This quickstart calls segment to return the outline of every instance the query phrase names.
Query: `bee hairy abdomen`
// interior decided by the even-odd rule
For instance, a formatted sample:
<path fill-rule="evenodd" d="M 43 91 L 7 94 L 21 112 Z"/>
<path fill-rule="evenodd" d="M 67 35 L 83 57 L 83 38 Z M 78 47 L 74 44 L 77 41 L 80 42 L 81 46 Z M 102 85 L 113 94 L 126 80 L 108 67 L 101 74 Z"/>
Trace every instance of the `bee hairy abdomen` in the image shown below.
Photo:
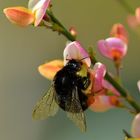
<path fill-rule="evenodd" d="M 71 110 L 71 104 L 73 104 L 72 94 L 77 87 L 78 97 L 79 95 L 79 101 L 81 105 L 83 111 L 87 109 L 88 107 L 87 101 L 87 97 L 83 92 L 82 90 L 87 88 L 90 83 L 89 80 L 89 79 L 87 76 L 86 78 L 80 77 L 76 74 L 76 71 L 73 71 L 69 69 L 66 68 L 68 67 L 65 67 L 56 73 L 54 80 L 54 86 L 56 94 L 55 101 L 56 99 L 56 103 L 60 106 L 59 107 L 65 111 L 71 112 L 74 113 L 79 113 L 80 111 L 80 109 L 76 106 L 72 105 L 74 106 Z M 87 81 L 86 86 L 84 85 L 85 81 L 86 79 Z"/>

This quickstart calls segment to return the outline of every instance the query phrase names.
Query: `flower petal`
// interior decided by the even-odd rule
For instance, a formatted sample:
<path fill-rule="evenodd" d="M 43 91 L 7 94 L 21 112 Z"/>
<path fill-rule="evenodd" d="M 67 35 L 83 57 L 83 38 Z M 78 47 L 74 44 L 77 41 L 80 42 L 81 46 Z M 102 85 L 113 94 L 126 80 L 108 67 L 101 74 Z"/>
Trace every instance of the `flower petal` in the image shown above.
<path fill-rule="evenodd" d="M 34 16 L 32 12 L 26 8 L 22 7 L 8 7 L 10 8 L 6 8 L 5 7 L 4 12 L 6 16 L 11 22 L 21 26 L 26 26 L 33 23 L 34 21 Z"/>
<path fill-rule="evenodd" d="M 114 95 L 116 96 L 120 96 L 120 93 L 110 84 L 107 80 L 103 80 L 102 83 L 104 88 L 106 89 Z"/>
<path fill-rule="evenodd" d="M 116 37 L 121 39 L 122 40 L 127 44 L 128 44 L 128 34 L 125 28 L 122 24 L 118 23 L 116 24 L 114 24 L 111 30 L 110 34 L 112 37 Z"/>
<path fill-rule="evenodd" d="M 132 123 L 132 136 L 136 138 L 140 138 L 140 113 L 136 115 Z"/>
<path fill-rule="evenodd" d="M 90 71 L 91 74 L 93 74 L 94 80 L 92 88 L 92 92 L 95 93 L 97 93 L 103 89 L 103 87 L 102 83 L 106 72 L 106 68 L 104 64 L 103 66 L 103 64 L 99 62 L 95 64 L 93 70 Z"/>
<path fill-rule="evenodd" d="M 38 26 L 45 14 L 48 7 L 49 7 L 50 1 L 51 0 L 40 0 L 37 4 L 36 2 L 36 6 L 35 4 L 34 7 L 32 9 L 33 13 L 35 13 L 35 21 L 34 25 L 37 26 Z"/>
<path fill-rule="evenodd" d="M 81 44 L 77 41 L 73 41 L 75 42 L 72 42 L 68 44 L 67 45 L 65 49 L 64 50 L 64 64 L 65 66 L 67 62 L 72 59 L 82 60 L 83 63 L 84 61 L 85 65 L 86 63 L 89 68 L 91 64 L 91 61 L 89 57 L 89 55 L 84 48 L 82 48 Z"/>
<path fill-rule="evenodd" d="M 118 38 L 112 37 L 113 38 L 108 38 L 105 40 L 99 40 L 98 43 L 98 48 L 101 54 L 106 57 L 114 60 L 115 59 L 120 59 L 126 55 L 127 51 L 127 46 L 122 40 Z"/>
<path fill-rule="evenodd" d="M 111 103 L 110 101 L 110 97 L 108 96 L 103 95 L 99 95 L 98 97 L 98 95 L 94 97 L 94 102 L 95 103 L 91 104 L 90 109 L 95 112 L 104 112 L 114 107 Z"/>
<path fill-rule="evenodd" d="M 98 48 L 101 54 L 104 56 L 112 59 L 112 56 L 110 54 L 110 50 L 108 49 L 110 49 L 108 45 L 107 47 L 107 42 L 104 40 L 99 40 L 98 43 Z"/>
<path fill-rule="evenodd" d="M 28 3 L 28 7 L 31 11 L 33 9 L 36 4 L 40 1 L 42 0 L 29 0 Z"/>
<path fill-rule="evenodd" d="M 54 60 L 52 61 L 51 61 L 40 66 L 39 67 L 38 69 L 41 75 L 51 80 L 53 79 L 55 75 L 59 70 L 63 68 L 64 64 L 63 66 L 63 61 L 61 60 Z"/>

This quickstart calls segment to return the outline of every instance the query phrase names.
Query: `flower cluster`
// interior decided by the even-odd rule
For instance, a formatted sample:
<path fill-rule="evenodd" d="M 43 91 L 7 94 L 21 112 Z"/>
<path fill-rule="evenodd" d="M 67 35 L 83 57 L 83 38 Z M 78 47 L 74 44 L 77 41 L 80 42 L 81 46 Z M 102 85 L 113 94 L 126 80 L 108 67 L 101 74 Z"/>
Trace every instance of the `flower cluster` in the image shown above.
<path fill-rule="evenodd" d="M 102 112 L 119 105 L 119 94 L 115 89 L 109 82 L 104 79 L 104 77 L 106 73 L 106 69 L 105 65 L 99 62 L 96 63 L 93 67 L 94 68 L 90 68 L 91 64 L 91 62 L 88 54 L 77 40 L 66 45 L 65 49 L 64 50 L 64 60 L 53 60 L 44 64 L 40 66 L 39 65 L 39 70 L 40 74 L 49 79 L 52 80 L 57 72 L 63 67 L 67 64 L 68 60 L 74 59 L 79 60 L 83 59 L 81 58 L 87 58 L 82 60 L 87 66 L 88 71 L 90 74 L 90 78 L 92 82 L 92 83 L 89 90 L 87 94 L 90 94 L 94 96 L 89 96 L 90 106 L 91 110 L 98 112 Z M 108 95 L 111 94 L 112 92 L 112 95 Z M 93 101 L 92 103 L 90 102 Z"/>
<path fill-rule="evenodd" d="M 79 41 L 76 41 L 77 32 L 73 27 L 68 30 L 64 27 L 58 19 L 53 15 L 51 7 L 51 0 L 29 0 L 28 4 L 28 8 L 22 7 L 14 7 L 4 8 L 4 12 L 6 16 L 11 22 L 21 26 L 26 26 L 30 25 L 39 26 L 43 26 L 48 27 L 53 30 L 64 35 L 68 39 L 68 43 L 64 49 L 63 55 L 64 59 L 63 60 L 57 59 L 58 60 L 53 60 L 44 64 L 40 65 L 38 69 L 41 75 L 50 80 L 54 80 L 54 78 L 58 72 L 62 69 L 66 67 L 70 60 L 76 60 L 81 61 L 83 65 L 81 68 L 83 70 L 76 72 L 81 76 L 85 77 L 89 74 L 90 83 L 84 91 L 84 93 L 88 98 L 87 102 L 88 106 L 92 111 L 97 112 L 103 112 L 116 107 L 120 108 L 124 108 L 128 109 L 124 102 L 123 103 L 122 98 L 128 102 L 134 110 L 128 110 L 136 115 L 132 123 L 132 137 L 140 138 L 140 107 L 135 101 L 127 92 L 123 87 L 116 79 L 121 78 L 119 73 L 121 64 L 123 59 L 127 53 L 128 45 L 128 34 L 124 26 L 120 23 L 114 24 L 111 30 L 109 37 L 105 39 L 100 39 L 97 43 L 97 47 L 101 55 L 111 60 L 115 65 L 116 70 L 117 74 L 112 76 L 109 72 L 108 74 L 105 64 L 101 63 L 95 59 L 95 56 L 90 52 L 88 53 L 84 48 Z M 128 21 L 129 25 L 134 28 L 138 27 L 140 24 L 140 8 L 136 8 L 135 16 L 129 16 Z M 139 91 L 140 89 L 140 80 L 138 83 Z M 43 104 L 44 106 L 44 99 Z"/>
<path fill-rule="evenodd" d="M 42 0 L 38 1 L 36 0 L 29 0 L 28 4 L 28 8 L 22 7 L 13 7 L 5 8 L 4 11 L 5 14 L 10 21 L 21 26 L 26 26 L 32 24 L 34 24 L 34 26 L 38 26 L 39 25 L 41 21 L 44 17 L 46 13 L 47 8 L 49 8 L 50 2 L 50 0 Z"/>

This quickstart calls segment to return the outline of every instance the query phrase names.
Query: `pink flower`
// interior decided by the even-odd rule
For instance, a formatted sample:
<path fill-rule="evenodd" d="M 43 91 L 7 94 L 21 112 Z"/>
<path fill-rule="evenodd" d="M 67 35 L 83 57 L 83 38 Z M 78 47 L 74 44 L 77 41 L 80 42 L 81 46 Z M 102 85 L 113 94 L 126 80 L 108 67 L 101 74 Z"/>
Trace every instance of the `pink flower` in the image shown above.
<path fill-rule="evenodd" d="M 108 38 L 105 40 L 99 40 L 98 43 L 98 48 L 101 54 L 106 57 L 108 58 L 117 61 L 115 60 L 120 60 L 126 55 L 127 51 L 127 47 L 126 43 L 124 43 L 121 39 L 113 37 L 112 38 Z"/>
<path fill-rule="evenodd" d="M 121 39 L 122 40 L 127 44 L 128 44 L 128 34 L 125 28 L 122 24 L 118 23 L 116 24 L 114 24 L 111 30 L 110 34 L 112 37 L 116 37 Z"/>
<path fill-rule="evenodd" d="M 106 66 L 99 62 L 94 65 L 93 69 L 90 68 L 91 62 L 91 61 L 88 54 L 84 49 L 79 42 L 75 41 L 67 44 L 64 50 L 64 67 L 69 60 L 74 59 L 83 61 L 83 65 L 84 64 L 81 71 L 82 75 L 85 73 L 86 75 L 88 71 L 89 75 L 90 73 L 90 77 L 91 83 L 88 88 L 84 91 L 85 93 L 88 97 L 88 103 L 90 107 L 91 110 L 99 112 L 107 111 L 109 109 L 114 107 L 118 105 L 119 101 L 118 99 L 119 97 L 119 93 L 115 90 L 113 86 L 105 80 L 104 81 L 104 77 L 106 73 Z M 49 62 L 40 66 L 39 67 L 39 72 L 44 76 L 49 79 L 53 79 L 53 78 L 58 70 L 59 71 L 62 67 L 63 69 L 63 61 L 59 60 L 56 60 Z M 106 93 L 111 92 L 112 95 L 111 96 Z"/>
<path fill-rule="evenodd" d="M 72 59 L 76 59 L 80 60 L 84 63 L 89 67 L 90 67 L 91 63 L 91 61 L 89 57 L 89 54 L 84 50 L 86 49 L 82 48 L 81 44 L 77 41 L 73 41 L 75 42 L 72 42 L 68 44 L 67 45 L 64 50 L 64 54 L 63 52 L 64 58 L 64 64 L 65 66 L 67 62 Z"/>
<path fill-rule="evenodd" d="M 40 74 L 44 76 L 44 77 L 49 79 L 52 80 L 57 72 L 64 67 L 64 64 L 65 66 L 67 62 L 71 59 L 77 59 L 83 61 L 83 62 L 86 66 L 86 70 L 88 66 L 89 68 L 91 64 L 91 61 L 88 54 L 81 46 L 79 42 L 75 41 L 73 42 L 71 42 L 67 44 L 64 50 L 64 62 L 61 60 L 55 60 L 51 61 L 39 66 L 38 71 L 39 69 Z M 85 70 L 85 65 L 84 68 Z M 81 60 L 82 59 L 84 60 Z"/>
<path fill-rule="evenodd" d="M 49 7 L 50 3 L 51 0 L 29 0 L 28 7 L 35 15 L 35 20 L 34 25 L 37 26 L 39 25 L 45 14 L 48 7 Z"/>
<path fill-rule="evenodd" d="M 83 76 L 84 75 L 86 76 L 88 71 L 89 75 L 90 73 L 90 78 L 91 82 L 89 86 L 84 92 L 87 95 L 88 99 L 88 105 L 89 105 L 91 110 L 99 112 L 102 112 L 114 107 L 118 105 L 119 103 L 119 99 L 118 101 L 119 95 L 119 93 L 115 90 L 113 86 L 105 80 L 104 81 L 104 77 L 106 73 L 106 66 L 99 62 L 94 65 L 92 70 L 90 67 L 91 63 L 91 61 L 88 54 L 81 45 L 78 41 L 74 41 L 67 44 L 64 50 L 64 66 L 62 60 L 55 60 L 39 66 L 39 72 L 45 77 L 51 80 L 53 79 L 56 73 L 68 63 L 68 61 L 72 59 L 81 60 L 83 63 L 82 69 L 78 74 Z M 111 96 L 107 94 L 110 92 L 112 94 Z"/>
<path fill-rule="evenodd" d="M 117 91 L 109 82 L 104 79 L 105 74 L 106 70 L 103 64 L 102 65 L 100 68 L 99 66 L 96 72 L 93 68 L 93 73 L 94 71 L 95 73 L 94 78 L 93 82 L 94 80 L 92 91 L 92 93 L 96 94 L 91 98 L 94 98 L 94 102 L 90 105 L 90 109 L 94 111 L 95 112 L 104 112 L 108 110 L 117 106 L 119 106 L 119 97 L 120 95 Z M 112 95 L 109 95 L 110 94 Z"/>
<path fill-rule="evenodd" d="M 92 77 L 91 80 L 95 82 L 94 83 L 92 87 L 92 92 L 96 94 L 98 94 L 101 90 L 102 92 L 103 87 L 102 82 L 103 84 L 104 77 L 106 73 L 106 68 L 104 64 L 103 66 L 103 64 L 99 62 L 95 64 L 92 70 L 91 68 L 89 71 Z"/>
<path fill-rule="evenodd" d="M 110 109 L 114 108 L 116 106 L 112 104 L 115 102 L 119 102 L 117 100 L 117 98 L 114 98 L 115 96 L 110 97 L 105 95 L 99 95 L 94 97 L 94 102 L 90 105 L 90 109 L 95 112 L 104 112 L 109 110 Z"/>
<path fill-rule="evenodd" d="M 34 26 L 38 26 L 43 18 L 50 3 L 50 0 L 29 0 L 28 7 L 29 8 L 21 7 L 10 7 L 6 8 L 3 10 L 6 16 L 11 22 L 21 26 L 27 26 L 31 24 L 34 24 Z"/>

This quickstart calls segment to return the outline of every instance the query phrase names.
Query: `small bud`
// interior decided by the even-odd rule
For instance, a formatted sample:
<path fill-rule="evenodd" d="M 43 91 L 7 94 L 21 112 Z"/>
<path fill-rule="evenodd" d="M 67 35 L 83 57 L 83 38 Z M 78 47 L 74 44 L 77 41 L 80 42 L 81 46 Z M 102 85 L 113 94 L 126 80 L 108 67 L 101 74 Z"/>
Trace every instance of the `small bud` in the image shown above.
<path fill-rule="evenodd" d="M 116 61 L 120 60 L 119 61 L 126 55 L 127 51 L 127 44 L 120 39 L 115 37 L 111 37 L 113 38 L 108 38 L 104 40 L 99 40 L 98 43 L 98 48 L 101 54 L 106 57 L 115 61 Z"/>
<path fill-rule="evenodd" d="M 72 26 L 69 30 L 69 32 L 70 32 L 72 36 L 76 37 L 77 36 L 77 32 L 75 28 L 73 27 Z"/>
<path fill-rule="evenodd" d="M 122 24 L 118 23 L 119 24 L 114 24 L 111 30 L 110 34 L 112 37 L 116 37 L 121 39 L 122 40 L 127 44 L 128 44 L 128 34 L 125 28 Z"/>

